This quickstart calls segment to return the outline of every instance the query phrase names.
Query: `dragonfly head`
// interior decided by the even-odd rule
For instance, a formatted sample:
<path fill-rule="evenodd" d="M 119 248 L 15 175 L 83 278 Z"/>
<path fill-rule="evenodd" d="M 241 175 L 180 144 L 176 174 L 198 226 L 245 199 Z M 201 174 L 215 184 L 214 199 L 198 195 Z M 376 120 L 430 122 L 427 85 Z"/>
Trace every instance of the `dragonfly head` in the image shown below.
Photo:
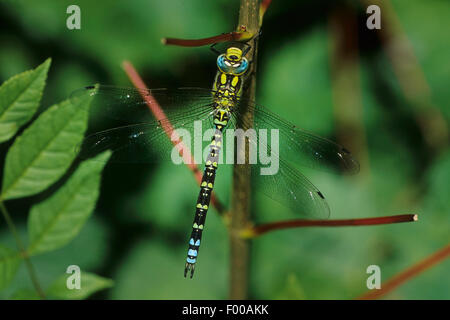
<path fill-rule="evenodd" d="M 243 55 L 242 50 L 236 47 L 231 47 L 227 49 L 226 53 L 222 54 L 218 57 L 217 63 L 219 70 L 227 74 L 240 75 L 246 72 L 249 66 L 248 61 Z"/>
<path fill-rule="evenodd" d="M 242 50 L 238 48 L 234 47 L 229 47 L 231 48 L 228 48 L 225 54 L 227 60 L 234 62 L 238 62 L 242 60 L 243 54 Z"/>

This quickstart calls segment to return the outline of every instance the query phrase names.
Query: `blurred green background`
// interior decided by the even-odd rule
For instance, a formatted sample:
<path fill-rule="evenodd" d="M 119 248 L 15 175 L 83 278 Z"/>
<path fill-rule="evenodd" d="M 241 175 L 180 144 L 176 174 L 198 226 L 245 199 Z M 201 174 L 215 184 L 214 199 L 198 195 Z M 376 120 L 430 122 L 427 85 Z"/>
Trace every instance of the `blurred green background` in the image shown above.
<path fill-rule="evenodd" d="M 259 47 L 257 101 L 301 127 L 339 142 L 356 154 L 362 166 L 358 176 L 344 177 L 300 168 L 326 196 L 332 211 L 332 219 L 381 216 L 410 213 L 419 213 L 419 222 L 369 227 L 319 228 L 292 229 L 270 233 L 254 240 L 252 250 L 250 299 L 351 299 L 366 292 L 366 268 L 371 264 L 380 265 L 383 281 L 436 251 L 449 242 L 450 203 L 448 199 L 450 183 L 450 152 L 448 146 L 450 47 L 445 32 L 449 26 L 450 2 L 443 0 L 380 1 L 390 6 L 382 9 L 382 31 L 366 29 L 366 1 L 298 1 L 274 0 L 265 17 Z M 37 66 L 48 57 L 53 58 L 42 102 L 42 109 L 67 98 L 72 90 L 95 83 L 131 86 L 120 64 L 126 59 L 132 62 L 149 87 L 211 87 L 216 68 L 214 55 L 206 48 L 178 48 L 161 46 L 161 37 L 200 38 L 232 31 L 238 22 L 239 1 L 167 0 L 68 1 L 60 0 L 0 1 L 0 81 Z M 60 250 L 33 258 L 39 279 L 45 287 L 72 263 L 83 269 L 114 280 L 114 287 L 91 297 L 105 299 L 224 299 L 228 297 L 229 241 L 226 229 L 213 208 L 210 212 L 194 280 L 183 279 L 182 272 L 198 188 L 191 174 L 185 167 L 169 165 L 109 165 L 104 170 L 101 196 L 94 214 L 76 239 Z M 387 298 L 402 299 L 450 299 L 449 259 L 393 291 Z M 252 212 L 255 222 L 266 222 L 296 217 L 285 208 L 257 192 L 253 197 Z M 25 238 L 25 223 L 30 206 L 45 197 L 45 193 L 25 200 L 8 201 L 8 207 Z M 231 183 L 230 171 L 218 169 L 217 191 L 221 200 L 229 203 Z M 68 30 L 66 9 L 72 3 L 81 7 L 81 30 Z M 4 299 L 17 289 L 32 286 L 23 264 L 11 287 L 0 293 Z M 0 223 L 0 242 L 15 245 L 5 223 Z M 1 163 L 10 142 L 1 146 Z"/>

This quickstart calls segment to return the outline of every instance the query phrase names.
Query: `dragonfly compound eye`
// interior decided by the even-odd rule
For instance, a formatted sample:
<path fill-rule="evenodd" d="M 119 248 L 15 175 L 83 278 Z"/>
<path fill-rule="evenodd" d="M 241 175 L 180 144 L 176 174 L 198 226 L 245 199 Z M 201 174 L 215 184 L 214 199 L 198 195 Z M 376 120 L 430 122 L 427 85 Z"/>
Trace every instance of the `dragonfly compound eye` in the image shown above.
<path fill-rule="evenodd" d="M 217 60 L 217 65 L 219 69 L 223 72 L 228 73 L 230 73 L 232 69 L 232 67 L 230 63 L 225 56 L 225 54 L 223 54 L 219 56 Z"/>
<path fill-rule="evenodd" d="M 247 59 L 246 58 L 242 58 L 241 62 L 236 66 L 235 67 L 233 71 L 233 74 L 238 75 L 240 75 L 246 72 L 248 68 L 249 64 Z"/>

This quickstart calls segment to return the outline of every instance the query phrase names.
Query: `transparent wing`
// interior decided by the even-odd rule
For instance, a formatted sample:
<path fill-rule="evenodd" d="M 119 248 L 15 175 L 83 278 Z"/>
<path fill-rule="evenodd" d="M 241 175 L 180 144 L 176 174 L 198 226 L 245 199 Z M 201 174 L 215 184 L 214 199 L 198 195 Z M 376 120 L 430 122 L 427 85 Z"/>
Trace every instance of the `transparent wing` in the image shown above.
<path fill-rule="evenodd" d="M 207 89 L 185 88 L 172 90 L 164 89 L 144 90 L 107 86 L 95 86 L 79 90 L 73 94 L 73 98 L 85 94 L 94 96 L 90 111 L 94 116 L 107 117 L 119 120 L 123 125 L 98 132 L 86 137 L 79 149 L 81 157 L 88 158 L 108 149 L 114 151 L 111 161 L 120 162 L 156 162 L 166 159 L 173 159 L 173 144 L 169 138 L 170 130 L 183 130 L 187 135 L 180 134 L 182 141 L 192 151 L 192 141 L 196 139 L 203 141 L 204 130 L 212 127 L 213 92 Z M 351 172 L 358 167 L 357 163 L 346 150 L 330 141 L 308 133 L 296 127 L 267 110 L 248 102 L 242 101 L 233 113 L 230 126 L 235 127 L 248 126 L 257 129 L 278 129 L 280 136 L 279 154 L 269 139 L 265 146 L 269 152 L 274 151 L 273 159 L 279 162 L 278 171 L 272 175 L 262 175 L 261 170 L 267 167 L 259 163 L 248 166 L 256 180 L 257 186 L 264 193 L 303 216 L 317 218 L 328 218 L 329 208 L 323 196 L 318 189 L 284 159 L 286 153 L 300 159 L 300 163 L 316 167 L 322 165 L 336 169 L 342 169 Z M 243 115 L 244 102 L 255 114 L 254 122 L 249 123 Z M 259 147 L 260 140 L 252 139 L 251 144 Z M 203 126 L 199 131 L 195 130 L 196 124 Z M 210 141 L 204 141 L 203 149 Z"/>
<path fill-rule="evenodd" d="M 248 150 L 250 154 L 255 151 L 259 155 L 252 160 L 250 158 L 243 160 L 247 165 L 242 165 L 244 169 L 250 171 L 252 181 L 256 190 L 262 192 L 272 199 L 289 208 L 295 213 L 305 218 L 322 219 L 327 219 L 330 214 L 330 209 L 323 194 L 302 174 L 288 162 L 275 153 L 271 153 L 270 144 L 263 147 L 268 149 L 263 151 L 270 155 L 270 159 L 262 161 L 259 137 L 258 135 L 248 136 Z M 236 143 L 239 138 L 235 139 L 236 147 L 235 153 L 243 152 L 243 144 Z M 237 119 L 233 118 L 229 126 L 236 128 L 240 126 Z M 225 135 L 224 140 L 226 144 L 231 137 Z M 237 155 L 234 159 L 237 161 Z"/>
<path fill-rule="evenodd" d="M 211 113 L 212 109 L 212 94 L 211 90 L 193 88 L 144 90 L 101 85 L 88 87 L 75 91 L 71 97 L 75 99 L 83 95 L 93 95 L 90 112 L 94 118 L 109 118 L 118 120 L 122 125 L 97 132 L 86 137 L 77 149 L 81 158 L 89 158 L 105 150 L 114 151 L 110 162 L 151 163 L 166 160 L 173 160 L 174 145 L 180 142 L 189 150 L 195 140 L 200 141 L 202 132 L 212 127 Z"/>
<path fill-rule="evenodd" d="M 118 120 L 126 124 L 149 123 L 166 118 L 172 121 L 184 119 L 195 119 L 196 116 L 201 117 L 208 109 L 212 105 L 213 91 L 199 88 L 157 89 L 140 89 L 128 87 L 121 87 L 105 85 L 96 85 L 78 89 L 71 94 L 71 99 L 76 99 L 84 95 L 88 95 L 94 97 L 90 107 L 90 111 L 94 116 L 105 117 Z"/>
<path fill-rule="evenodd" d="M 194 122 L 171 122 L 173 136 L 168 133 L 166 126 L 153 123 L 145 123 L 113 128 L 95 133 L 86 137 L 78 148 L 78 154 L 81 158 L 88 159 L 104 151 L 109 150 L 113 152 L 112 156 L 108 161 L 118 163 L 155 163 L 163 161 L 171 161 L 180 165 L 183 153 L 187 156 L 193 153 L 192 146 L 195 140 L 201 141 L 202 136 L 196 136 Z M 208 117 L 198 121 L 205 126 L 212 127 L 211 119 Z M 207 143 L 203 141 L 202 150 L 206 147 Z M 158 121 L 158 123 L 167 123 L 165 119 Z M 201 157 L 200 160 L 187 160 L 190 161 L 198 161 L 195 163 L 201 163 Z"/>
<path fill-rule="evenodd" d="M 283 160 L 287 160 L 316 169 L 324 169 L 327 171 L 336 171 L 354 174 L 359 171 L 359 164 L 348 150 L 341 146 L 329 140 L 308 132 L 283 119 L 263 106 L 256 105 L 253 101 L 244 100 L 241 100 L 233 114 L 236 120 L 240 119 L 242 127 L 250 127 L 256 129 L 259 133 L 261 129 L 266 129 L 268 137 L 267 142 L 259 142 L 266 143 L 273 152 L 279 154 Z M 279 134 L 279 141 L 270 141 L 271 130 L 277 130 Z M 254 114 L 253 122 L 242 115 L 248 110 Z M 258 137 L 262 135 L 258 134 Z"/>
<path fill-rule="evenodd" d="M 256 188 L 274 200 L 289 208 L 295 213 L 306 218 L 319 219 L 327 219 L 330 215 L 330 209 L 323 195 L 306 177 L 284 160 L 279 159 L 279 168 L 277 173 L 273 175 L 261 175 L 261 169 L 266 166 L 262 166 L 261 164 L 251 165 L 252 171 L 252 178 L 256 183 Z"/>

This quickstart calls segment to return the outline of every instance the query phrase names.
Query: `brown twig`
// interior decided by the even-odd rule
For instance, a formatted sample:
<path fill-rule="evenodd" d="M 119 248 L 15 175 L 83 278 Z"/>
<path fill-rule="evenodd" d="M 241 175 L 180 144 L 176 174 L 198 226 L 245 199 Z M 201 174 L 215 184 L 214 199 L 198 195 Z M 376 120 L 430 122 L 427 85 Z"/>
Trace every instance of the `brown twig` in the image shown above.
<path fill-rule="evenodd" d="M 170 139 L 181 155 L 183 156 L 184 162 L 193 173 L 198 184 L 200 184 L 202 179 L 202 173 L 197 166 L 191 153 L 188 147 L 184 145 L 169 121 L 166 117 L 164 112 L 155 99 L 149 92 L 147 87 L 130 61 L 124 61 L 122 65 L 126 73 L 130 80 L 137 89 L 142 89 L 141 94 L 147 105 L 157 120 L 166 119 L 160 122 L 169 139 Z M 211 204 L 215 207 L 219 214 L 224 215 L 225 213 L 225 207 L 218 199 L 214 192 L 211 197 Z"/>
<path fill-rule="evenodd" d="M 231 198 L 230 247 L 231 256 L 230 261 L 230 299 L 248 299 L 248 294 L 249 273 L 250 255 L 250 244 L 247 239 L 243 239 L 240 235 L 241 231 L 250 224 L 250 177 L 248 167 L 249 165 L 247 160 L 245 165 L 235 165 L 233 171 L 233 190 Z M 256 34 L 259 29 L 259 5 L 258 0 L 241 0 L 239 16 L 239 25 L 245 25 L 250 32 Z M 256 91 L 256 40 L 251 49 L 247 54 L 247 58 L 252 61 L 251 68 L 248 72 L 243 97 L 247 99 L 254 100 Z M 253 113 L 247 109 L 238 120 L 237 126 L 245 131 L 249 128 L 242 124 L 249 124 L 253 123 Z M 245 149 L 245 160 L 249 158 L 248 148 Z"/>
<path fill-rule="evenodd" d="M 432 148 L 437 149 L 447 144 L 449 139 L 449 132 L 448 125 L 440 109 L 435 106 L 432 101 L 431 90 L 416 56 L 412 45 L 402 26 L 398 16 L 389 0 L 364 0 L 367 5 L 375 4 L 381 8 L 382 16 L 382 25 L 381 30 L 377 31 L 387 56 L 391 63 L 396 77 L 406 98 L 411 101 L 413 106 L 416 120 L 426 141 Z"/>
<path fill-rule="evenodd" d="M 410 279 L 416 276 L 435 265 L 442 261 L 450 256 L 450 244 L 447 244 L 445 247 L 411 267 L 400 273 L 381 285 L 381 289 L 371 291 L 357 298 L 359 300 L 366 300 L 377 299 L 391 292 L 396 288 Z"/>
<path fill-rule="evenodd" d="M 360 163 L 361 171 L 357 178 L 361 179 L 370 177 L 369 168 L 370 168 L 366 136 L 363 120 L 363 111 L 360 74 L 359 54 L 358 49 L 357 20 L 353 10 L 345 6 L 341 6 L 333 11 L 329 18 L 330 48 L 329 57 L 331 72 L 331 78 L 333 105 L 338 142 L 343 145 L 353 153 Z"/>
<path fill-rule="evenodd" d="M 272 0 L 262 0 L 260 4 L 259 13 L 259 25 L 261 28 L 261 26 L 263 22 L 263 18 Z"/>
<path fill-rule="evenodd" d="M 22 240 L 10 215 L 5 205 L 4 204 L 2 199 L 0 199 L 0 210 L 5 219 L 6 222 L 13 235 L 20 254 L 23 259 L 24 259 L 26 267 L 31 279 L 33 285 L 40 299 L 45 299 L 46 297 L 44 292 L 41 286 L 34 268 L 29 255 Z"/>
<path fill-rule="evenodd" d="M 306 220 L 302 219 L 283 221 L 276 222 L 259 225 L 248 228 L 241 233 L 241 236 L 245 238 L 253 238 L 264 234 L 271 231 L 293 228 L 306 227 L 334 227 L 357 226 L 363 226 L 387 224 L 418 221 L 418 216 L 415 214 L 406 214 L 402 215 L 368 218 L 354 219 L 328 220 Z"/>

